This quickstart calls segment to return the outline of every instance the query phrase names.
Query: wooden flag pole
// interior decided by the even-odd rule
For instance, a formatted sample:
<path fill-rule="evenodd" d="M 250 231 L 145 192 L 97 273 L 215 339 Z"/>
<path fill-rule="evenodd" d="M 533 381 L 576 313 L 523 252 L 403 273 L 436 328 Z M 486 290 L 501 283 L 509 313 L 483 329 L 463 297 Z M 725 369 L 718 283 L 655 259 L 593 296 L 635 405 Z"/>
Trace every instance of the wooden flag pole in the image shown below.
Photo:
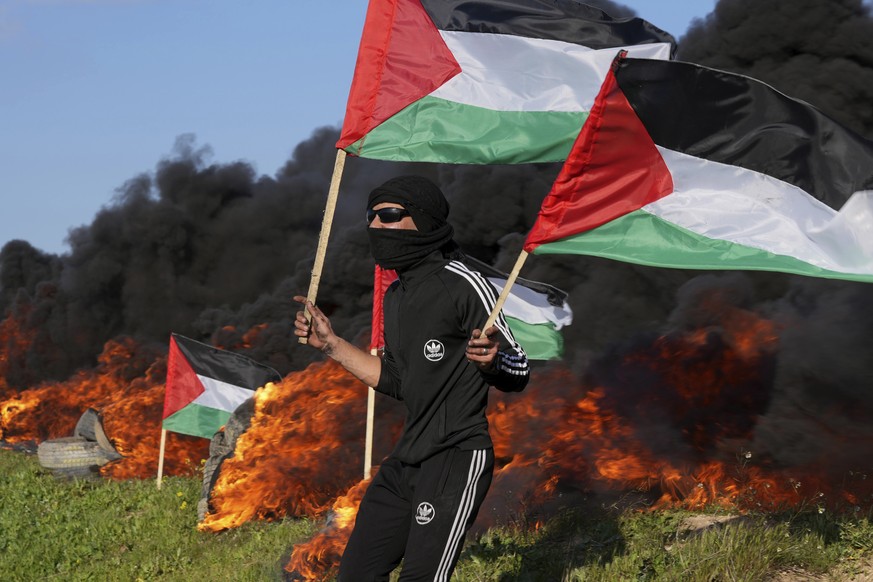
<path fill-rule="evenodd" d="M 511 272 L 508 277 L 505 285 L 486 323 L 482 328 L 483 333 L 495 323 L 498 317 L 499 313 L 510 293 L 511 288 L 518 277 L 519 273 L 529 254 L 528 252 L 522 250 Z"/>
<path fill-rule="evenodd" d="M 158 471 L 157 476 L 157 489 L 161 489 L 162 484 L 163 468 L 165 452 L 167 430 L 162 428 L 161 435 L 159 457 Z"/>
<path fill-rule="evenodd" d="M 373 434 L 374 430 L 375 391 L 373 387 L 368 387 L 368 393 L 365 442 L 364 475 L 364 479 L 371 478 L 372 462 Z M 376 356 L 378 353 L 377 349 L 371 349 L 370 354 Z"/>
<path fill-rule="evenodd" d="M 342 149 L 338 149 L 323 218 L 316 255 L 311 275 L 309 290 L 307 296 L 308 301 L 315 303 L 322 270 L 338 195 L 339 187 L 346 157 L 346 152 Z M 298 342 L 304 344 L 308 343 L 308 338 L 299 336 Z M 311 314 L 304 309 L 307 321 L 311 321 Z"/>
<path fill-rule="evenodd" d="M 364 479 L 371 478 L 374 422 L 375 394 L 375 390 L 371 386 L 368 390 L 367 415 L 366 420 L 365 455 L 364 464 Z"/>

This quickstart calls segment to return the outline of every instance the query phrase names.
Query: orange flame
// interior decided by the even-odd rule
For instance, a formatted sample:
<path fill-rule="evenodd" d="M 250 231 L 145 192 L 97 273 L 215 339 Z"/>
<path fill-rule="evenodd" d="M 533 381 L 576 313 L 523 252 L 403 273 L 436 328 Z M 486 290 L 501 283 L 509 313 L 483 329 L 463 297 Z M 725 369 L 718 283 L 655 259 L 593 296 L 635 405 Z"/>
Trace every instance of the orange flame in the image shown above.
<path fill-rule="evenodd" d="M 34 330 L 27 330 L 25 322 L 31 310 L 30 305 L 23 305 L 18 307 L 17 311 L 0 320 L 0 399 L 5 399 L 11 397 L 14 390 L 8 386 L 6 379 L 12 365 L 16 364 L 20 367 L 24 367 L 25 363 L 21 354 L 26 354 L 30 346 L 36 338 Z"/>
<path fill-rule="evenodd" d="M 861 498 L 873 503 L 873 489 L 862 474 L 849 481 L 838 482 L 818 465 L 777 469 L 750 451 L 758 415 L 766 411 L 765 391 L 760 381 L 767 357 L 777 348 L 773 324 L 736 309 L 720 329 L 699 329 L 675 336 L 658 338 L 653 344 L 633 352 L 611 370 L 610 385 L 588 389 L 581 398 L 576 395 L 584 389 L 565 372 L 556 369 L 536 374 L 529 389 L 509 405 L 502 395 L 493 403 L 490 418 L 498 460 L 515 451 L 510 462 L 496 472 L 495 488 L 499 490 L 502 471 L 512 469 L 538 467 L 536 493 L 544 487 L 583 490 L 592 487 L 607 491 L 636 490 L 653 494 L 652 508 L 679 507 L 698 509 L 714 503 L 736 509 L 778 508 L 812 502 L 818 505 L 857 504 Z M 659 444 L 656 432 L 668 429 L 666 438 Z"/>
<path fill-rule="evenodd" d="M 289 374 L 280 384 L 269 384 L 255 393 L 255 411 L 250 426 L 237 442 L 234 455 L 223 463 L 211 497 L 212 510 L 198 527 L 204 531 L 218 531 L 237 526 L 251 519 L 271 519 L 297 515 L 319 515 L 329 507 L 331 500 L 360 478 L 363 454 L 366 388 L 334 362 L 310 365 L 305 371 Z"/>
<path fill-rule="evenodd" d="M 166 367 L 165 357 L 143 350 L 130 337 L 106 342 L 95 369 L 78 372 L 63 382 L 48 382 L 0 402 L 0 438 L 8 442 L 40 441 L 71 436 L 82 413 L 90 407 L 103 412 L 105 433 L 124 458 L 103 467 L 100 471 L 106 476 L 118 479 L 150 477 L 156 475 L 158 456 Z M 208 440 L 170 433 L 167 440 L 164 470 L 167 475 L 190 474 L 207 454 Z"/>
<path fill-rule="evenodd" d="M 331 508 L 331 516 L 324 528 L 306 543 L 296 545 L 288 562 L 284 568 L 289 573 L 296 574 L 306 580 L 324 580 L 338 565 L 352 530 L 360 503 L 370 483 L 368 478 L 353 486 L 346 494 L 336 499 Z"/>

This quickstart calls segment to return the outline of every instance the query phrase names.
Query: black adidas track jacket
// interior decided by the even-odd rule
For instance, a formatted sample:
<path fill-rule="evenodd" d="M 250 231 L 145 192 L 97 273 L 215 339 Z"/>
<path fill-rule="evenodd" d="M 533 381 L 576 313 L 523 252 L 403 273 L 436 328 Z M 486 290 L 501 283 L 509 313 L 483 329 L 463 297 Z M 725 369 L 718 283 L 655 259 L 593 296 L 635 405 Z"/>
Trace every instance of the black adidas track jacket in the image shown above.
<path fill-rule="evenodd" d="M 447 260 L 437 252 L 401 274 L 388 290 L 384 300 L 385 351 L 377 391 L 403 401 L 407 409 L 407 416 L 402 434 L 392 456 L 412 465 L 452 446 L 466 450 L 492 448 L 486 416 L 488 386 L 492 385 L 503 391 L 521 391 L 528 384 L 529 366 L 525 353 L 513 337 L 502 314 L 497 321 L 499 344 L 495 372 L 486 374 L 466 359 L 465 351 L 473 330 L 484 325 L 499 295 L 486 279 L 460 262 Z"/>

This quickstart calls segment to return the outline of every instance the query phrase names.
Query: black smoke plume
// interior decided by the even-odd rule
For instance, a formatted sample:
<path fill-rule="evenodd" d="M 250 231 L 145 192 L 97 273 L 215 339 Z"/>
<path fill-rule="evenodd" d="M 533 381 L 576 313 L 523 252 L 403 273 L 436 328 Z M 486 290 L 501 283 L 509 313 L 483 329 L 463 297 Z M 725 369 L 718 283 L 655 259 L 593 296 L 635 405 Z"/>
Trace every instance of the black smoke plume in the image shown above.
<path fill-rule="evenodd" d="M 760 415 L 751 448 L 770 457 L 779 466 L 818 464 L 834 475 L 848 468 L 869 470 L 873 451 L 873 432 L 868 428 L 873 417 L 873 393 L 868 389 L 873 376 L 873 327 L 871 319 L 873 285 L 821 280 L 788 275 L 744 273 L 746 291 L 733 293 L 737 305 L 765 315 L 779 324 L 779 344 L 767 410 Z M 754 0 L 719 0 L 712 14 L 694 22 L 680 42 L 676 58 L 758 78 L 786 94 L 804 100 L 868 138 L 873 138 L 873 19 L 869 5 L 859 0 L 800 0 L 789 2 L 758 2 Z M 674 315 L 687 310 L 681 294 Z M 685 288 L 700 284 L 700 278 L 690 281 Z M 722 277 L 734 281 L 736 274 Z"/>
<path fill-rule="evenodd" d="M 295 148 L 291 160 L 272 177 L 257 175 L 247 163 L 210 164 L 208 147 L 199 147 L 192 136 L 180 137 L 171 155 L 150 172 L 130 179 L 90 224 L 69 232 L 69 252 L 59 256 L 43 253 L 24 241 L 9 241 L 0 251 L 0 312 L 3 316 L 0 376 L 10 390 L 24 390 L 43 381 L 64 379 L 78 368 L 93 366 L 106 340 L 128 335 L 143 343 L 165 346 L 171 331 L 240 351 L 287 374 L 322 356 L 298 344 L 290 332 L 296 306 L 290 297 L 306 292 L 335 154 L 336 128 L 320 128 Z M 780 464 L 827 458 L 847 462 L 873 458 L 873 391 L 873 285 L 762 273 L 717 274 L 652 268 L 582 257 L 534 257 L 521 274 L 568 290 L 576 322 L 565 330 L 566 362 L 580 378 L 588 375 L 609 384 L 622 353 L 646 339 L 706 326 L 716 346 L 720 332 L 719 313 L 708 309 L 715 294 L 725 308 L 755 313 L 779 323 L 779 348 L 756 382 L 767 398 L 755 400 L 755 446 Z M 694 23 L 679 43 L 678 58 L 755 77 L 810 103 L 871 138 L 873 130 L 873 18 L 860 0 L 795 0 L 791 2 L 720 0 L 712 14 Z M 318 301 L 340 334 L 364 346 L 369 328 L 373 266 L 364 231 L 363 212 L 367 192 L 390 176 L 418 172 L 440 184 L 449 198 L 458 241 L 469 253 L 509 271 L 559 168 L 555 165 L 479 166 L 385 163 L 348 158 Z M 851 450 L 835 446 L 835 435 L 847 431 L 859 444 Z M 598 4 L 618 17 L 633 12 L 610 1 Z"/>
<path fill-rule="evenodd" d="M 763 2 L 752 0 L 720 0 L 712 13 L 702 20 L 695 21 L 681 40 L 676 58 L 758 78 L 790 96 L 812 103 L 835 119 L 868 137 L 873 136 L 873 20 L 870 15 L 870 5 L 860 0 L 803 0 Z"/>

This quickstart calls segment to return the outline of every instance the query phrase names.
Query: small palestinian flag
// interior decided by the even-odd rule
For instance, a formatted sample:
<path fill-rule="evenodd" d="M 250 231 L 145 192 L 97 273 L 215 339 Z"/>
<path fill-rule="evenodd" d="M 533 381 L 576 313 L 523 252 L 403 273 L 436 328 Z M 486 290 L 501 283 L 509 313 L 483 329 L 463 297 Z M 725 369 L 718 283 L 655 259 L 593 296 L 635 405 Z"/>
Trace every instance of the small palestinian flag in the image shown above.
<path fill-rule="evenodd" d="M 279 382 L 282 378 L 279 373 L 244 356 L 207 345 L 174 333 L 170 339 L 163 421 L 163 428 L 169 431 L 207 438 L 211 438 L 227 421 L 234 410 L 243 402 L 252 396 L 255 390 L 269 382 Z"/>
<path fill-rule="evenodd" d="M 572 311 L 567 301 L 568 296 L 566 292 L 546 283 L 517 277 L 502 308 L 503 314 L 517 342 L 521 345 L 530 360 L 545 360 L 558 359 L 562 356 L 564 343 L 560 331 L 563 327 L 571 324 L 573 320 Z M 487 278 L 499 295 L 503 290 L 508 278 L 507 274 L 468 255 L 463 262 Z"/>
<path fill-rule="evenodd" d="M 370 0 L 341 134 L 337 147 L 352 155 L 381 160 L 476 164 L 552 162 L 564 160 L 585 119 L 612 61 L 621 46 L 640 57 L 669 59 L 676 44 L 672 36 L 638 18 L 616 20 L 597 8 L 569 0 Z"/>
<path fill-rule="evenodd" d="M 831 120 L 809 104 L 791 98 L 754 79 L 688 63 L 619 57 L 606 79 L 590 116 L 543 205 L 525 244 L 525 251 L 537 254 L 585 254 L 652 266 L 697 269 L 735 269 L 775 271 L 818 277 L 873 282 L 873 143 Z"/>

